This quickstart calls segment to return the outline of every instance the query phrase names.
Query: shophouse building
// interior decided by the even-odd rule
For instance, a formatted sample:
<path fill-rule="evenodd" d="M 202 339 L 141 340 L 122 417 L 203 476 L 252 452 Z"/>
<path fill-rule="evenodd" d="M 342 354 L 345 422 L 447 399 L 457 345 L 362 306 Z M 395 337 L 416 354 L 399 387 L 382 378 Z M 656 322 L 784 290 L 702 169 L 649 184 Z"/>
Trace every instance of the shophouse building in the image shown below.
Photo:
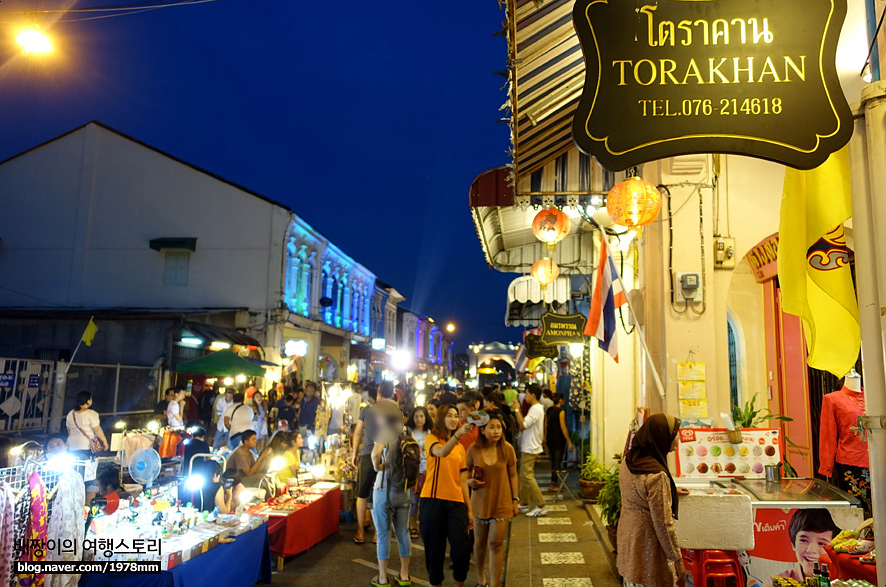
<path fill-rule="evenodd" d="M 505 4 L 509 75 L 507 107 L 511 117 L 513 159 L 506 165 L 480 174 L 471 189 L 471 212 L 488 266 L 528 277 L 531 265 L 545 254 L 544 246 L 532 235 L 531 222 L 538 210 L 555 205 L 571 217 L 570 233 L 553 254 L 568 293 L 550 292 L 541 309 L 536 306 L 543 296 L 515 282 L 508 294 L 507 322 L 527 328 L 536 326 L 542 310 L 586 314 L 599 254 L 600 228 L 606 230 L 609 247 L 637 315 L 635 321 L 624 307 L 618 325 L 618 364 L 591 340 L 589 374 L 592 452 L 609 461 L 622 450 L 637 407 L 705 420 L 722 427 L 720 414 L 757 396 L 757 403 L 795 419 L 781 426 L 796 447 L 788 447 L 788 457 L 801 476 L 812 474 L 816 466 L 818 418 L 821 394 L 840 387 L 835 377 L 807 367 L 800 320 L 781 311 L 773 252 L 778 237 L 784 166 L 763 160 L 739 155 L 688 155 L 644 163 L 636 173 L 661 189 L 664 200 L 659 218 L 641 231 L 615 226 L 605 211 L 605 195 L 625 174 L 611 172 L 577 149 L 572 140 L 572 122 L 585 80 L 584 58 L 573 25 L 571 0 L 544 2 L 517 1 Z M 864 6 L 852 2 L 838 47 L 837 66 L 848 102 L 858 101 L 864 83 L 853 63 L 864 63 L 852 39 L 864 37 Z M 686 385 L 684 366 L 689 362 L 704 364 L 702 381 Z M 847 226 L 847 244 L 853 248 L 851 221 Z M 660 392 L 651 369 L 655 369 L 662 383 Z M 650 353 L 643 352 L 639 337 L 643 336 Z M 690 386 L 695 397 L 680 394 Z M 681 276 L 691 274 L 685 288 Z"/>
<path fill-rule="evenodd" d="M 0 387 L 0 431 L 46 428 L 56 370 L 69 368 L 67 396 L 57 398 L 53 419 L 56 426 L 78 390 L 91 391 L 101 415 L 150 413 L 163 387 L 178 381 L 201 393 L 204 378 L 175 376 L 177 363 L 226 347 L 267 367 L 266 376 L 253 382 L 262 387 L 292 372 L 300 379 L 345 379 L 350 362 L 350 348 L 370 342 L 370 304 L 376 277 L 279 202 L 232 183 L 95 121 L 0 163 L 0 198 L 5 210 L 0 226 L 0 270 L 14 278 L 0 289 L 0 353 L 5 373 L 16 375 Z M 71 357 L 90 318 L 99 326 L 91 346 L 82 345 Z"/>

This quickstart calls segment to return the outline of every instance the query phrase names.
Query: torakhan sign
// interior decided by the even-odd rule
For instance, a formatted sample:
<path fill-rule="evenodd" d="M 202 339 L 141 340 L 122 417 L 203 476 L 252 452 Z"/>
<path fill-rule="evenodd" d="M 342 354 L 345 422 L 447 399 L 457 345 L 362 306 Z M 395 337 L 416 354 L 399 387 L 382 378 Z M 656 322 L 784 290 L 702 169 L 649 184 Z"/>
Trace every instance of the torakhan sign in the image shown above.
<path fill-rule="evenodd" d="M 579 314 L 571 315 L 561 315 L 548 312 L 541 316 L 542 329 L 541 340 L 544 344 L 551 345 L 575 343 L 584 342 L 584 336 L 583 332 L 585 327 L 586 319 L 583 315 Z"/>
<path fill-rule="evenodd" d="M 586 72 L 584 90 L 572 125 L 575 143 L 609 169 L 621 170 L 643 162 L 681 154 L 719 152 L 761 157 L 802 169 L 814 168 L 849 141 L 853 122 L 836 73 L 835 56 L 838 37 L 846 12 L 846 0 L 718 0 L 696 1 L 666 0 L 645 3 L 641 0 L 575 0 L 573 20 L 584 53 Z"/>

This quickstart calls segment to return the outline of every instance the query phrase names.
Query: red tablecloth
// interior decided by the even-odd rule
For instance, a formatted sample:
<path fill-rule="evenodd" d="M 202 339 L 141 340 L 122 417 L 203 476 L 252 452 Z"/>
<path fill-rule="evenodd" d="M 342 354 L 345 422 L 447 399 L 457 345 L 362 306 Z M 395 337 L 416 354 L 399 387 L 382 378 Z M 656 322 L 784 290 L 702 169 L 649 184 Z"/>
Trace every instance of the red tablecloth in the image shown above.
<path fill-rule="evenodd" d="M 270 541 L 270 549 L 273 555 L 287 557 L 303 552 L 320 542 L 328 536 L 338 531 L 339 525 L 340 489 L 336 488 L 329 491 L 323 496 L 306 507 L 293 512 L 285 516 L 270 516 L 268 522 L 268 529 Z"/>
<path fill-rule="evenodd" d="M 824 546 L 825 550 L 832 562 L 833 568 L 829 568 L 829 574 L 831 579 L 861 579 L 876 585 L 877 583 L 876 565 L 861 563 L 859 560 L 862 555 L 853 555 L 846 553 L 838 553 L 830 546 Z"/>

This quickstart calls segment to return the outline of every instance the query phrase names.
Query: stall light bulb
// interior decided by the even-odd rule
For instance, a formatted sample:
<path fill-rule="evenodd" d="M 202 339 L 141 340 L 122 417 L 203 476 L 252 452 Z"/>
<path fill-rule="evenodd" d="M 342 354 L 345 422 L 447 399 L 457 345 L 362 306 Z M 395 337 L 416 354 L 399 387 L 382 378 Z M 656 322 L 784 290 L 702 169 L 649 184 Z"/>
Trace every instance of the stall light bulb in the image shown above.
<path fill-rule="evenodd" d="M 50 458 L 46 465 L 46 468 L 56 471 L 65 471 L 73 468 L 75 461 L 75 457 L 69 453 L 59 453 Z"/>
<path fill-rule="evenodd" d="M 237 374 L 236 380 L 238 383 L 242 383 L 246 381 L 246 376 L 242 374 L 238 375 Z"/>
<path fill-rule="evenodd" d="M 126 428 L 126 424 L 124 421 L 120 420 L 115 423 L 115 429 L 121 430 Z"/>
<path fill-rule="evenodd" d="M 326 470 L 324 465 L 318 464 L 310 467 L 311 474 L 316 478 L 320 478 L 325 474 Z"/>
<path fill-rule="evenodd" d="M 148 422 L 147 427 L 148 430 L 152 432 L 156 432 L 159 430 L 160 426 L 159 422 L 155 420 L 151 420 L 153 421 Z"/>
<path fill-rule="evenodd" d="M 225 386 L 229 386 L 233 384 L 234 382 L 233 378 L 229 377 L 225 377 L 223 381 L 223 382 Z"/>
<path fill-rule="evenodd" d="M 198 491 L 202 489 L 205 483 L 204 477 L 197 475 L 191 475 L 186 481 L 185 485 L 187 490 L 193 492 Z"/>
<path fill-rule="evenodd" d="M 271 473 L 278 471 L 286 466 L 286 461 L 284 457 L 278 456 L 272 459 L 270 463 L 268 468 L 268 472 Z"/>
<path fill-rule="evenodd" d="M 574 358 L 580 358 L 582 354 L 584 347 L 584 343 L 569 343 L 568 345 L 570 354 Z"/>
<path fill-rule="evenodd" d="M 427 397 L 425 394 L 420 394 L 416 396 L 415 401 L 415 405 L 420 407 L 426 405 Z"/>

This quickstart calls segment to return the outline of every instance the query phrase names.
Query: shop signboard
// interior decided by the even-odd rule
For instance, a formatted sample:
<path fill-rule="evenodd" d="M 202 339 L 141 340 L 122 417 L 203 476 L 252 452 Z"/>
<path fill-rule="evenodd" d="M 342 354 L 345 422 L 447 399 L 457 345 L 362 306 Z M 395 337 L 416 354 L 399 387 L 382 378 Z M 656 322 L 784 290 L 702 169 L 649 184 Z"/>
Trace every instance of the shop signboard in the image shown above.
<path fill-rule="evenodd" d="M 746 258 L 753 271 L 755 279 L 759 283 L 763 283 L 777 276 L 778 272 L 777 261 L 779 239 L 777 234 L 765 239 L 755 246 L 746 254 Z"/>
<path fill-rule="evenodd" d="M 586 319 L 582 314 L 563 315 L 547 312 L 541 316 L 542 329 L 541 340 L 544 344 L 549 345 L 580 343 L 584 342 L 585 338 L 583 332 L 585 327 Z"/>
<path fill-rule="evenodd" d="M 547 345 L 542 342 L 540 335 L 531 334 L 527 334 L 524 338 L 527 359 L 531 359 L 540 357 L 555 358 L 559 357 L 559 352 L 556 346 Z"/>
<path fill-rule="evenodd" d="M 677 474 L 682 477 L 697 478 L 712 478 L 734 476 L 741 476 L 747 478 L 764 478 L 764 465 L 779 463 L 781 459 L 780 433 L 778 429 L 765 429 L 759 428 L 742 430 L 742 444 L 734 445 L 728 441 L 726 428 L 681 428 L 678 435 L 679 443 L 676 453 Z"/>
<path fill-rule="evenodd" d="M 852 118 L 836 73 L 835 58 L 838 37 L 846 14 L 846 0 L 724 0 L 696 2 L 661 0 L 646 3 L 623 0 L 576 0 L 572 17 L 584 53 L 586 74 L 583 92 L 573 122 L 573 138 L 581 150 L 596 157 L 603 166 L 617 171 L 651 160 L 689 153 L 734 153 L 768 159 L 801 169 L 815 168 L 848 141 L 852 132 Z"/>

